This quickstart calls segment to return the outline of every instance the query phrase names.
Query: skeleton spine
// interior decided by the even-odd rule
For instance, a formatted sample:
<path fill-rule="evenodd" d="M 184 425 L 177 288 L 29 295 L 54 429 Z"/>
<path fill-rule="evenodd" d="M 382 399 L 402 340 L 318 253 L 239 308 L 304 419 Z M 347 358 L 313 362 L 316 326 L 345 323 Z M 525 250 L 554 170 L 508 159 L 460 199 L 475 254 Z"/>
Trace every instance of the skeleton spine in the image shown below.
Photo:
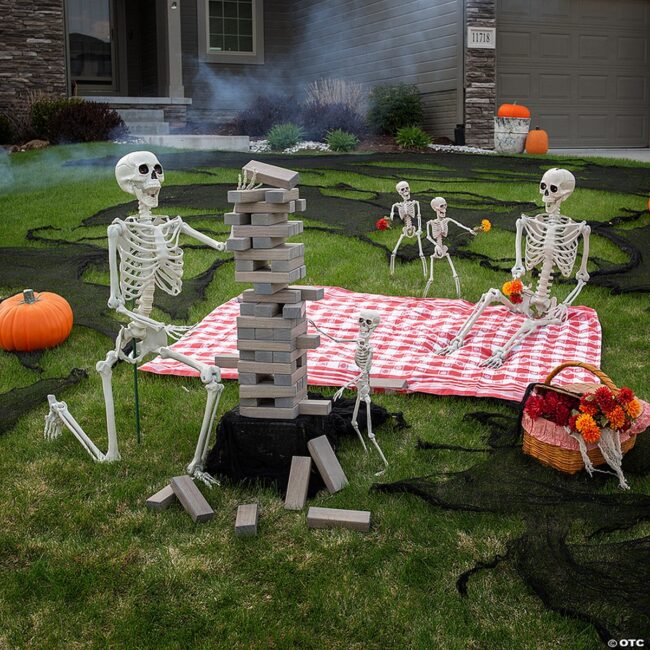
<path fill-rule="evenodd" d="M 544 242 L 544 259 L 536 292 L 537 296 L 547 300 L 550 296 L 550 293 L 553 282 L 552 274 L 554 266 L 553 254 L 556 249 L 558 244 L 556 240 L 558 232 L 557 226 L 561 223 L 559 216 L 559 206 L 558 209 L 552 211 L 549 215 L 548 226 Z"/>

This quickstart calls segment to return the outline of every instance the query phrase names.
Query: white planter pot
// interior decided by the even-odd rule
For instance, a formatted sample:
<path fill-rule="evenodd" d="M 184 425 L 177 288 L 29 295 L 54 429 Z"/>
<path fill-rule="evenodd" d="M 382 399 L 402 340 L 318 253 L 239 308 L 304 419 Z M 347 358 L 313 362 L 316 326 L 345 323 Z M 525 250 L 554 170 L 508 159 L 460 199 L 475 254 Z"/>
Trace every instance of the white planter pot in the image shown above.
<path fill-rule="evenodd" d="M 504 153 L 523 153 L 525 148 L 525 143 L 530 125 L 530 118 L 522 118 L 494 117 L 494 147 L 497 152 Z"/>

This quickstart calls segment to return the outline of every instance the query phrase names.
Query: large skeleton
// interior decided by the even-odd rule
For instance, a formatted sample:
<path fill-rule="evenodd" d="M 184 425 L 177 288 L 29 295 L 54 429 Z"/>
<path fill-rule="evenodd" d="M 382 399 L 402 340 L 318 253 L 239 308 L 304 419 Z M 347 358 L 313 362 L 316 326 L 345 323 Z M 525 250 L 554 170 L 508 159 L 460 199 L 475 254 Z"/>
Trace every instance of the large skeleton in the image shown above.
<path fill-rule="evenodd" d="M 489 358 L 479 365 L 495 368 L 500 367 L 511 349 L 539 327 L 562 323 L 567 319 L 568 308 L 576 299 L 590 278 L 587 269 L 590 227 L 584 221 L 578 223 L 560 213 L 560 206 L 572 193 L 575 187 L 575 177 L 566 169 L 551 169 L 544 174 L 539 186 L 546 212 L 533 216 L 522 215 L 516 222 L 516 260 L 512 272 L 513 278 L 520 279 L 528 269 L 539 268 L 539 277 L 536 290 L 524 285 L 521 304 L 513 304 L 500 290 L 492 288 L 482 296 L 468 320 L 448 345 L 436 351 L 440 354 L 448 354 L 460 348 L 464 343 L 466 336 L 488 305 L 499 302 L 513 312 L 524 314 L 526 319 L 519 329 L 503 347 L 497 347 Z M 564 277 L 570 277 L 577 256 L 579 240 L 583 238 L 583 251 L 580 267 L 576 275 L 577 285 L 562 302 L 551 296 L 554 267 L 558 268 Z M 522 261 L 522 240 L 525 235 L 525 255 Z"/>
<path fill-rule="evenodd" d="M 423 252 L 422 245 L 422 228 L 420 207 L 419 202 L 415 200 L 411 200 L 410 187 L 406 181 L 401 181 L 396 184 L 396 190 L 403 200 L 392 205 L 390 215 L 391 222 L 394 220 L 396 213 L 404 224 L 399 238 L 390 258 L 390 274 L 393 275 L 395 270 L 395 261 L 398 250 L 402 242 L 405 237 L 411 239 L 416 236 L 418 242 L 419 254 L 422 264 L 424 276 L 426 277 L 427 269 L 426 259 Z"/>
<path fill-rule="evenodd" d="M 426 297 L 433 280 L 434 260 L 439 259 L 446 258 L 451 269 L 456 289 L 457 297 L 461 298 L 460 283 L 459 278 L 452 260 L 448 252 L 448 248 L 444 243 L 443 239 L 447 237 L 449 221 L 474 236 L 478 233 L 474 230 L 465 226 L 452 218 L 446 216 L 447 204 L 446 200 L 441 197 L 436 197 L 431 202 L 431 206 L 436 214 L 436 218 L 428 221 L 426 225 L 426 237 L 434 246 L 434 251 L 430 258 L 430 269 L 429 278 L 424 290 L 423 297 Z"/>
<path fill-rule="evenodd" d="M 368 450 L 359 428 L 357 418 L 362 399 L 366 405 L 367 435 L 379 454 L 384 464 L 388 468 L 388 463 L 377 441 L 372 429 L 370 375 L 373 356 L 373 347 L 370 342 L 370 337 L 380 322 L 380 313 L 370 310 L 362 310 L 359 315 L 359 336 L 355 339 L 338 339 L 321 330 L 313 321 L 309 321 L 320 333 L 336 343 L 356 343 L 356 347 L 354 360 L 360 371 L 358 375 L 344 385 L 335 394 L 332 400 L 337 401 L 342 395 L 345 389 L 355 385 L 357 390 L 356 401 L 351 422 L 353 428 L 356 432 L 366 453 Z"/>
<path fill-rule="evenodd" d="M 121 189 L 138 199 L 138 215 L 114 220 L 107 230 L 110 274 L 110 297 L 107 306 L 129 319 L 129 324 L 120 328 L 114 347 L 95 367 L 101 376 L 105 405 L 109 449 L 103 454 L 70 413 L 65 402 L 57 401 L 54 395 L 48 396 L 50 411 L 46 417 L 45 436 L 49 439 L 59 437 L 63 426 L 70 430 L 94 460 L 102 463 L 121 459 L 118 447 L 112 386 L 113 367 L 121 360 L 133 365 L 137 364 L 149 354 L 157 354 L 164 358 L 172 358 L 198 371 L 207 392 L 207 401 L 194 457 L 187 467 L 188 474 L 210 485 L 218 482 L 204 471 L 210 434 L 223 388 L 218 367 L 198 362 L 167 347 L 170 339 L 177 339 L 190 328 L 172 326 L 151 318 L 156 287 L 173 297 L 182 291 L 183 251 L 178 244 L 181 234 L 189 236 L 218 251 L 225 251 L 225 245 L 191 228 L 180 217 L 154 216 L 150 211 L 158 206 L 158 198 L 165 172 L 155 155 L 149 152 L 132 152 L 119 160 L 115 169 L 116 179 Z M 128 301 L 135 301 L 132 309 L 126 307 Z"/>

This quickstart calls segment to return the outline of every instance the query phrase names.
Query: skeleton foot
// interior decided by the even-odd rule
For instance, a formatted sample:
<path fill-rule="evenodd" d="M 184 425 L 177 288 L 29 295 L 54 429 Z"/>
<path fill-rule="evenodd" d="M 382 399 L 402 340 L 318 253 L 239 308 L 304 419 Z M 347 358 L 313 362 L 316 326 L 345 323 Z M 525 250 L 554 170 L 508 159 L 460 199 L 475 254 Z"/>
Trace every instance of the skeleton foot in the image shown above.
<path fill-rule="evenodd" d="M 462 340 L 454 338 L 448 345 L 437 349 L 435 352 L 436 354 L 445 356 L 450 354 L 458 350 L 463 344 Z"/>
<path fill-rule="evenodd" d="M 494 368 L 495 369 L 500 367 L 503 365 L 505 357 L 505 352 L 501 349 L 496 349 L 490 358 L 478 364 L 482 367 Z"/>
<path fill-rule="evenodd" d="M 204 483 L 207 487 L 211 488 L 214 486 L 221 486 L 220 482 L 212 476 L 212 475 L 205 471 L 201 465 L 190 464 L 187 468 L 187 474 L 193 478 L 194 480 L 198 480 Z"/>
<path fill-rule="evenodd" d="M 384 474 L 389 465 L 387 460 L 376 439 L 375 434 L 369 434 L 369 438 L 379 454 L 383 463 L 384 463 L 384 468 L 375 473 L 375 477 Z"/>
<path fill-rule="evenodd" d="M 363 447 L 365 453 L 369 453 L 368 452 L 367 446 L 359 429 L 358 424 L 356 420 L 352 420 L 351 424 L 353 428 L 357 434 L 360 440 Z"/>

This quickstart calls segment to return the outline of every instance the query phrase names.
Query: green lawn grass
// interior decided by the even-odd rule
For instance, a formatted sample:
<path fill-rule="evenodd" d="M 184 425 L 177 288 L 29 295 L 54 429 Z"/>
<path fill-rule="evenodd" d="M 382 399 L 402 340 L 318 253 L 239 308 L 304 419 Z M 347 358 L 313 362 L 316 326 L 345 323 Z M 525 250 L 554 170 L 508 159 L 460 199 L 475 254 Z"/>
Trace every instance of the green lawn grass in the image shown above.
<path fill-rule="evenodd" d="M 522 521 L 495 515 L 436 510 L 414 497 L 368 493 L 379 465 L 376 455 L 364 456 L 356 439 L 344 442 L 339 455 L 350 481 L 349 487 L 334 496 L 319 495 L 311 504 L 373 511 L 373 528 L 367 535 L 346 531 L 308 531 L 304 513 L 286 512 L 279 497 L 269 489 L 226 487 L 205 491 L 217 515 L 211 523 L 196 526 L 178 506 L 160 515 L 147 512 L 143 501 L 181 471 L 193 455 L 206 395 L 199 381 L 142 374 L 140 383 L 143 441 L 135 441 L 131 368 L 121 364 L 113 377 L 122 462 L 108 465 L 94 464 L 69 432 L 51 444 L 42 439 L 45 405 L 24 416 L 0 441 L 0 648 L 190 648 L 513 648 L 593 648 L 600 643 L 593 627 L 545 609 L 507 562 L 472 579 L 469 598 L 462 599 L 455 590 L 456 577 L 475 563 L 505 550 L 508 540 L 523 530 Z M 130 147 L 103 144 L 60 148 L 18 155 L 0 163 L 0 177 L 8 181 L 0 200 L 1 246 L 44 246 L 24 239 L 28 228 L 51 225 L 63 229 L 56 236 L 71 240 L 104 234 L 104 227 L 73 229 L 97 210 L 128 200 L 115 183 L 111 167 L 62 167 L 62 160 L 127 152 Z M 377 432 L 391 465 L 382 481 L 462 469 L 478 462 L 475 454 L 416 452 L 416 439 L 470 446 L 482 446 L 487 431 L 463 417 L 474 410 L 508 411 L 495 400 L 416 395 L 375 397 L 389 411 L 401 410 L 412 428 L 399 431 L 387 425 Z M 419 295 L 423 287 L 419 261 L 399 266 L 394 280 L 389 279 L 385 253 L 358 240 L 308 229 L 297 239 L 306 243 L 307 283 L 332 284 L 355 290 L 398 295 Z M 93 368 L 113 343 L 96 332 L 76 326 L 69 340 L 44 354 L 41 374 L 24 368 L 12 354 L 0 353 L 0 391 L 31 384 L 40 378 L 66 375 L 72 366 L 88 369 L 90 377 L 64 395 L 74 415 L 103 450 L 106 445 L 101 383 Z M 613 378 L 648 396 L 647 361 L 650 342 L 646 325 L 648 300 L 640 294 L 616 295 L 589 285 L 577 301 L 598 310 L 603 329 L 603 367 Z M 608 220 L 624 207 L 642 209 L 641 197 L 577 189 L 565 210 L 576 219 Z M 331 194 L 346 194 L 335 187 L 341 181 L 364 191 L 394 192 L 394 179 L 330 172 L 322 175 L 306 171 L 301 184 L 327 185 Z M 243 289 L 234 282 L 231 264 L 219 269 L 203 300 L 192 307 L 189 322 L 194 322 Z M 503 275 L 465 259 L 456 260 L 465 298 L 474 301 L 489 287 L 502 285 Z M 474 238 L 468 248 L 495 258 L 513 256 L 514 234 L 496 228 L 488 235 Z M 247 539 L 234 537 L 234 520 L 237 504 L 258 500 L 262 511 L 258 537 Z M 537 187 L 521 184 L 472 183 L 471 191 L 502 199 L 537 200 Z M 237 170 L 213 169 L 215 176 L 169 170 L 165 185 L 236 181 Z M 214 259 L 214 253 L 203 250 L 186 251 L 186 278 L 205 270 Z M 591 251 L 600 257 L 621 263 L 626 257 L 608 241 L 594 236 Z M 431 295 L 454 296 L 453 283 L 447 268 L 438 266 Z M 236 383 L 227 381 L 220 410 L 237 405 Z M 228 229 L 208 218 L 192 224 L 226 235 Z M 87 280 L 107 284 L 106 272 L 90 268 Z M 468 189 L 461 179 L 441 185 L 441 192 Z M 650 479 L 632 478 L 633 489 L 648 493 Z M 389 246 L 397 239 L 395 231 L 371 235 Z M 649 527 L 642 524 L 627 534 L 648 534 Z M 431 183 L 414 181 L 413 194 Z M 25 288 L 0 287 L 3 296 Z"/>

